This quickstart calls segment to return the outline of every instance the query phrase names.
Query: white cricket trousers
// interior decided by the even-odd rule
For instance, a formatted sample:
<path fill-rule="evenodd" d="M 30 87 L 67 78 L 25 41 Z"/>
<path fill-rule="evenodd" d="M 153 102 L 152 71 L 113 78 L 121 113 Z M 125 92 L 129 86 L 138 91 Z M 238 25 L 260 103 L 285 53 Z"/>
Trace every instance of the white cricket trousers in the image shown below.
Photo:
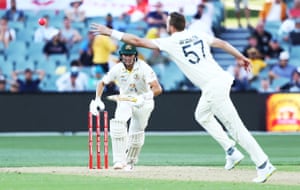
<path fill-rule="evenodd" d="M 222 146 L 225 151 L 237 143 L 249 154 L 252 160 L 256 165 L 257 167 L 263 164 L 268 158 L 260 146 L 244 125 L 237 112 L 230 98 L 230 91 L 232 83 L 232 80 L 226 80 L 222 79 L 217 79 L 213 81 L 206 85 L 204 89 L 202 89 L 202 94 L 198 103 L 195 113 L 195 118 L 200 125 Z M 219 120 L 224 126 L 227 130 L 230 135 L 234 140 L 230 139 L 227 134 L 223 129 L 214 116 L 216 116 Z"/>
<path fill-rule="evenodd" d="M 118 102 L 117 107 L 115 111 L 115 119 L 127 122 L 130 118 L 129 133 L 129 134 L 133 134 L 132 133 L 144 131 L 148 124 L 148 121 L 154 108 L 154 100 L 148 100 L 141 106 L 135 106 L 130 102 L 122 101 Z"/>

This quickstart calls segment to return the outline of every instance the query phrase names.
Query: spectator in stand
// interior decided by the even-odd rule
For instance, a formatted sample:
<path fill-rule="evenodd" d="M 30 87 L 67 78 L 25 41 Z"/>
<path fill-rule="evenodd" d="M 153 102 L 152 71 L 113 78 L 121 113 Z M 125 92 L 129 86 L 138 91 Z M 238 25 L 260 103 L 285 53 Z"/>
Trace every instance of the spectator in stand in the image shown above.
<path fill-rule="evenodd" d="M 6 92 L 7 91 L 6 86 L 6 79 L 4 75 L 0 75 L 0 94 L 2 92 Z"/>
<path fill-rule="evenodd" d="M 278 38 L 272 38 L 269 43 L 268 48 L 265 54 L 265 60 L 274 59 L 279 59 L 279 57 L 280 53 L 284 51 L 284 50 L 280 45 L 277 39 Z"/>
<path fill-rule="evenodd" d="M 46 19 L 46 22 L 44 26 L 39 26 L 41 27 L 37 28 L 34 34 L 34 42 L 38 43 L 43 42 L 47 42 L 51 40 L 52 38 L 51 34 L 56 31 L 58 30 L 54 27 L 50 25 L 49 16 L 47 15 L 45 15 L 42 17 Z"/>
<path fill-rule="evenodd" d="M 234 0 L 235 6 L 235 14 L 237 19 L 238 25 L 238 27 L 242 28 L 241 19 L 241 7 L 240 5 L 242 1 L 244 8 L 244 13 L 246 20 L 248 28 L 249 27 L 251 27 L 250 20 L 249 22 L 250 14 L 250 10 L 248 6 L 248 0 Z"/>
<path fill-rule="evenodd" d="M 60 31 L 58 30 L 53 30 L 49 36 L 53 37 L 51 38 L 52 40 L 47 42 L 44 46 L 43 48 L 43 52 L 46 56 L 47 57 L 54 54 L 63 54 L 67 55 L 68 51 L 66 47 L 65 43 L 60 40 Z"/>
<path fill-rule="evenodd" d="M 19 89 L 19 85 L 16 81 L 12 81 L 14 82 L 11 82 L 9 89 L 9 92 L 13 93 L 17 93 L 21 91 Z"/>
<path fill-rule="evenodd" d="M 65 11 L 65 15 L 73 22 L 84 22 L 86 19 L 86 15 L 85 11 L 81 8 L 82 3 L 83 5 L 83 0 L 71 0 L 70 7 L 71 5 L 71 8 Z"/>
<path fill-rule="evenodd" d="M 101 67 L 97 65 L 98 66 L 94 66 L 92 69 L 92 74 L 90 78 L 89 76 L 88 86 L 90 87 L 87 89 L 91 89 L 93 90 L 97 88 L 97 85 L 98 83 L 104 75 L 104 71 L 102 69 L 102 67 Z"/>
<path fill-rule="evenodd" d="M 70 66 L 71 64 L 71 70 L 68 72 L 67 72 L 58 78 L 56 82 L 56 85 L 59 92 L 73 92 L 86 91 L 88 87 L 88 77 L 85 73 L 80 71 L 80 62 L 77 60 L 72 60 Z"/>
<path fill-rule="evenodd" d="M 156 73 L 158 78 L 161 79 L 161 78 L 165 73 L 165 68 L 170 62 L 170 60 L 166 56 L 162 54 L 162 52 L 156 49 L 153 49 L 150 56 L 147 60 L 146 62 L 153 68 Z"/>
<path fill-rule="evenodd" d="M 94 38 L 94 36 L 92 32 L 88 32 L 87 37 L 87 38 L 82 41 L 79 52 L 80 56 L 79 59 L 83 66 L 89 66 L 93 65 L 93 55 L 92 46 Z"/>
<path fill-rule="evenodd" d="M 108 13 L 105 18 L 106 23 L 106 27 L 107 26 L 110 28 L 114 28 L 113 25 L 114 27 L 113 22 L 113 16 L 109 13 Z"/>
<path fill-rule="evenodd" d="M 249 79 L 252 78 L 252 74 L 246 71 L 243 67 L 236 63 L 237 64 L 231 65 L 227 68 L 227 72 L 231 74 L 234 78 L 234 80 L 233 84 L 231 88 L 232 91 L 245 91 L 249 89 L 250 87 Z"/>
<path fill-rule="evenodd" d="M 154 5 L 155 9 L 154 11 L 150 11 L 146 16 L 146 21 L 148 25 L 148 29 L 152 28 L 153 27 L 155 28 L 166 27 L 165 25 L 168 14 L 167 12 L 163 10 L 163 4 L 159 1 Z"/>
<path fill-rule="evenodd" d="M 71 49 L 75 43 L 79 43 L 82 39 L 82 37 L 78 30 L 72 27 L 71 22 L 71 21 L 68 17 L 64 17 L 64 21 L 63 26 L 60 31 L 61 36 L 61 41 L 65 43 L 68 49 Z"/>
<path fill-rule="evenodd" d="M 8 20 L 4 17 L 3 16 L 0 20 L 0 42 L 3 43 L 4 48 L 8 48 L 10 42 L 15 40 L 16 38 L 16 31 L 8 26 Z"/>
<path fill-rule="evenodd" d="M 264 61 L 264 60 L 260 54 L 260 52 L 255 48 L 250 48 L 249 50 L 248 48 L 247 54 L 249 57 L 251 65 L 251 70 L 252 76 L 251 81 L 256 80 L 260 73 L 267 65 Z"/>
<path fill-rule="evenodd" d="M 129 9 L 125 14 L 125 15 L 129 15 L 130 17 L 131 22 L 135 22 L 141 20 L 146 16 L 149 11 L 149 9 L 148 0 L 136 0 L 136 4 L 132 6 L 131 5 Z"/>
<path fill-rule="evenodd" d="M 273 66 L 271 70 L 269 72 L 269 77 L 271 81 L 272 81 L 277 78 L 282 77 L 290 79 L 292 75 L 292 74 L 296 68 L 295 67 L 295 66 L 288 64 L 289 58 L 289 53 L 285 51 L 283 52 L 281 52 L 279 58 L 279 63 Z"/>
<path fill-rule="evenodd" d="M 300 43 L 300 17 L 298 18 L 296 18 L 294 19 L 295 25 L 294 29 L 289 33 L 289 41 L 291 45 L 298 45 L 299 47 Z"/>
<path fill-rule="evenodd" d="M 255 29 L 252 34 L 255 36 L 256 36 L 258 42 L 258 46 L 262 47 L 264 53 L 265 52 L 266 52 L 268 48 L 269 43 L 272 38 L 272 36 L 270 32 L 266 31 L 264 27 L 264 23 L 262 22 L 258 22 L 258 23 L 255 28 Z"/>
<path fill-rule="evenodd" d="M 16 0 L 11 0 L 10 3 L 10 7 L 11 5 L 10 9 L 8 9 L 5 13 L 4 17 L 9 21 L 13 22 L 15 21 L 20 22 L 24 22 L 25 20 L 25 16 L 23 11 L 22 10 L 18 10 L 16 4 Z"/>
<path fill-rule="evenodd" d="M 251 56 L 248 54 L 248 50 L 254 48 L 258 50 L 259 54 L 263 57 L 265 52 L 264 51 L 263 47 L 258 45 L 258 41 L 256 36 L 254 35 L 250 35 L 248 38 L 248 43 L 246 47 L 244 48 L 243 53 L 246 57 L 247 57 Z"/>
<path fill-rule="evenodd" d="M 110 37 L 102 35 L 96 35 L 94 38 L 92 45 L 93 59 L 93 64 L 96 65 L 100 65 L 105 73 L 109 71 L 109 63 L 110 55 L 117 50 L 117 46 L 115 42 Z"/>
<path fill-rule="evenodd" d="M 258 88 L 258 92 L 261 93 L 272 93 L 276 91 L 272 88 L 271 89 L 270 80 L 267 78 L 262 78 L 260 81 L 260 87 Z"/>
<path fill-rule="evenodd" d="M 212 21 L 213 15 L 205 14 L 206 9 L 207 10 L 213 14 L 213 10 L 209 10 L 212 8 L 211 5 L 212 4 L 206 4 L 202 3 L 197 6 L 197 11 L 196 13 L 193 17 L 189 26 L 188 25 L 188 29 L 192 31 L 203 32 L 209 35 L 214 36 L 214 33 L 212 29 Z"/>
<path fill-rule="evenodd" d="M 278 37 L 280 38 L 280 42 L 282 42 L 289 45 L 289 34 L 295 27 L 295 18 L 293 18 L 290 16 L 284 21 L 283 21 L 279 28 L 278 33 Z"/>
<path fill-rule="evenodd" d="M 293 18 L 295 18 L 300 17 L 300 0 L 294 0 L 294 5 L 289 11 L 289 16 Z"/>
<path fill-rule="evenodd" d="M 28 68 L 24 70 L 26 71 L 13 71 L 12 73 L 12 77 L 13 81 L 17 83 L 19 88 L 18 87 L 18 91 L 23 93 L 32 92 L 39 92 L 40 90 L 39 86 L 45 75 L 45 72 L 41 70 L 37 70 L 35 71 L 29 68 Z M 18 76 L 21 75 L 21 74 L 25 76 L 25 79 L 23 80 Z M 38 78 L 34 78 L 35 73 L 36 74 L 38 75 Z"/>
<path fill-rule="evenodd" d="M 261 12 L 260 10 L 259 17 L 260 21 L 265 22 L 270 22 L 274 21 L 283 22 L 288 17 L 287 12 L 288 12 L 288 8 L 286 4 L 283 0 L 272 0 L 270 1 L 266 1 L 263 6 Z"/>
<path fill-rule="evenodd" d="M 291 79 L 291 81 L 287 83 L 280 87 L 280 91 L 296 92 L 300 92 L 300 67 L 299 67 L 297 68 L 293 71 L 293 73 Z"/>

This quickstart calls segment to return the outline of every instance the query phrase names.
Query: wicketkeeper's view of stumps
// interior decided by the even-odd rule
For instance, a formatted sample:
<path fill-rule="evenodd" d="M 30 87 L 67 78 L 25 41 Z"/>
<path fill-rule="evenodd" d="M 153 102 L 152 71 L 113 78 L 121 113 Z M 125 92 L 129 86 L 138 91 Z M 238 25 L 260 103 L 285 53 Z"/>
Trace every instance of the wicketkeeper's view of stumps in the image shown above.
<path fill-rule="evenodd" d="M 108 112 L 106 111 L 101 111 L 96 117 L 95 115 L 96 131 L 96 151 L 97 165 L 97 169 L 101 169 L 101 118 L 103 118 L 103 122 L 104 142 L 104 169 L 108 169 L 109 164 L 108 153 Z M 93 169 L 93 127 L 94 121 L 93 123 L 94 118 L 92 113 L 90 112 L 89 111 L 88 118 L 88 126 L 89 136 L 88 134 L 89 142 L 89 169 Z M 103 117 L 100 116 L 102 115 Z"/>

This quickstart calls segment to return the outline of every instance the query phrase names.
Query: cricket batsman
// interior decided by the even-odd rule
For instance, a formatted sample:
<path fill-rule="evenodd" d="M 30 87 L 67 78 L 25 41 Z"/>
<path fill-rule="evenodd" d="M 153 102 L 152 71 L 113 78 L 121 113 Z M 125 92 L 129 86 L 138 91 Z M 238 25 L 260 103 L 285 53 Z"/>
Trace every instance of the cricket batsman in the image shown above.
<path fill-rule="evenodd" d="M 121 169 L 129 171 L 133 169 L 134 165 L 137 163 L 140 152 L 144 143 L 145 134 L 145 130 L 154 107 L 154 97 L 162 93 L 162 89 L 158 81 L 155 73 L 148 64 L 138 58 L 138 53 L 135 46 L 128 44 L 124 44 L 119 51 L 120 61 L 121 62 L 112 67 L 98 84 L 96 91 L 96 97 L 90 103 L 91 112 L 95 115 L 97 115 L 99 110 L 105 110 L 105 105 L 101 99 L 105 85 L 114 82 L 119 88 L 119 92 L 120 96 L 134 97 L 134 101 L 126 101 L 122 99 L 117 100 L 117 104 L 114 116 L 114 118 L 110 120 L 110 134 L 112 146 L 114 169 Z"/>

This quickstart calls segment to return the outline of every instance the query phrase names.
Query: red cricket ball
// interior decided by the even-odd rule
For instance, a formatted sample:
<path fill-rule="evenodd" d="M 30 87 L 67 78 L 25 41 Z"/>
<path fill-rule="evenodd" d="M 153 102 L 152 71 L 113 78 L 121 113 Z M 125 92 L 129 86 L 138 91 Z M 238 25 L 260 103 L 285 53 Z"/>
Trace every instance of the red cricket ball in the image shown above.
<path fill-rule="evenodd" d="M 39 25 L 43 26 L 44 25 L 46 24 L 47 20 L 44 18 L 40 18 L 38 21 Z"/>

